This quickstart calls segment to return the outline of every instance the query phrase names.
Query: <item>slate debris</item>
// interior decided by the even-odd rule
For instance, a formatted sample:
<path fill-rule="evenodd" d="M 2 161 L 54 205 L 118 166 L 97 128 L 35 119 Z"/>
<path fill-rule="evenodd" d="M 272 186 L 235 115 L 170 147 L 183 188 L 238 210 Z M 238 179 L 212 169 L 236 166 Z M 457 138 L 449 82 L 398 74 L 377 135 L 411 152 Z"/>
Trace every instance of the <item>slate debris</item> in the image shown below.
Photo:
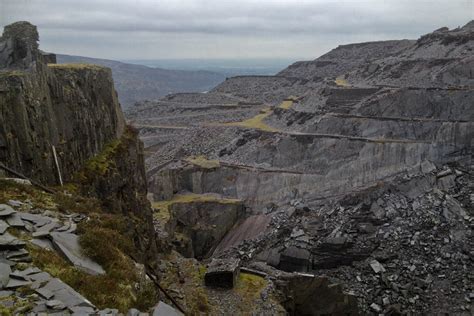
<path fill-rule="evenodd" d="M 258 238 L 247 240 L 219 255 L 219 258 L 234 257 L 240 258 L 243 266 L 260 260 L 277 267 L 284 252 L 287 248 L 309 249 L 314 269 L 309 269 L 308 273 L 327 276 L 344 284 L 345 290 L 358 296 L 361 314 L 384 314 L 395 313 L 418 314 L 428 312 L 463 313 L 471 308 L 473 298 L 469 298 L 474 282 L 474 243 L 472 230 L 474 226 L 474 197 L 472 192 L 474 177 L 471 173 L 457 172 L 451 167 L 456 177 L 453 187 L 442 191 L 433 180 L 439 169 L 424 173 L 400 176 L 389 186 L 343 198 L 312 209 L 310 212 L 289 215 L 284 207 L 273 212 L 270 228 Z M 309 244 L 297 243 L 300 228 L 304 231 Z M 361 223 L 373 225 L 373 229 L 360 231 Z M 294 272 L 301 268 L 296 265 Z M 432 183 L 427 186 L 420 183 Z"/>

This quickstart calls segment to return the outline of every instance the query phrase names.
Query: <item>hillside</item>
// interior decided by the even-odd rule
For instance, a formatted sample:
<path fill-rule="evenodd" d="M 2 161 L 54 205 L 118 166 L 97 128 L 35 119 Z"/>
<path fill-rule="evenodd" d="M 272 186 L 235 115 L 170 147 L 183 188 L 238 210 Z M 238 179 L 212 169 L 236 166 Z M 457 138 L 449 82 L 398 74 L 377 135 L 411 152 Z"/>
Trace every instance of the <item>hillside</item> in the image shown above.
<path fill-rule="evenodd" d="M 308 291 L 306 296 L 295 290 L 293 300 L 285 308 L 292 315 L 452 314 L 467 315 L 472 314 L 473 254 L 474 186 L 473 182 L 474 96 L 474 29 L 472 21 L 461 28 L 436 30 L 415 40 L 400 40 L 343 45 L 312 61 L 295 63 L 275 76 L 241 76 L 229 78 L 206 94 L 174 94 L 153 102 L 144 102 L 125 114 L 138 129 L 145 146 L 148 184 L 163 223 L 159 226 L 161 231 L 180 238 L 174 240 L 177 251 L 201 259 L 202 253 L 191 252 L 207 244 L 207 257 L 214 259 L 238 259 L 244 267 L 259 270 L 279 279 L 281 271 L 310 274 L 314 282 L 326 276 L 348 295 L 343 302 L 357 301 L 357 313 L 351 304 L 335 305 L 335 298 L 324 299 L 324 289 Z M 209 196 L 241 201 L 247 209 L 237 220 L 229 211 L 211 220 L 195 218 L 188 220 L 183 212 L 183 201 L 205 200 Z M 198 237 L 194 226 L 219 222 L 224 232 L 214 235 L 204 229 Z M 213 207 L 203 208 L 209 213 Z"/>
<path fill-rule="evenodd" d="M 474 21 L 455 29 L 441 28 L 414 41 L 402 40 L 342 45 L 313 61 L 296 63 L 274 76 L 240 76 L 227 79 L 206 93 L 171 93 L 158 100 L 139 102 L 122 115 L 109 68 L 84 63 L 56 64 L 56 55 L 39 51 L 37 28 L 26 21 L 5 26 L 0 43 L 0 314 L 62 314 L 139 315 L 141 311 L 158 316 L 171 315 L 472 315 L 474 294 L 474 142 L 474 57 Z"/>
<path fill-rule="evenodd" d="M 209 90 L 225 79 L 225 75 L 206 71 L 191 71 L 171 70 L 156 68 L 110 60 L 57 54 L 57 63 L 83 63 L 101 65 L 111 69 L 115 85 L 121 105 L 126 109 L 138 101 L 147 100 L 154 100 L 171 93 L 182 92 L 203 92 Z"/>

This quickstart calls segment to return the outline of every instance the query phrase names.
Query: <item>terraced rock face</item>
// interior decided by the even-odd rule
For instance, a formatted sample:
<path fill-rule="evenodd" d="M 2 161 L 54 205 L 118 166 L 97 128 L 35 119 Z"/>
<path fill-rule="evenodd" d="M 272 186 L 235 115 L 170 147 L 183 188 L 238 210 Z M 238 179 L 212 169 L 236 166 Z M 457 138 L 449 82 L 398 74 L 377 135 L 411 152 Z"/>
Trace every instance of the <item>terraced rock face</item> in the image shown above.
<path fill-rule="evenodd" d="M 357 296 L 361 313 L 446 311 L 462 313 L 472 307 L 467 303 L 473 275 L 469 274 L 462 285 L 457 280 L 464 270 L 457 263 L 462 262 L 468 270 L 472 270 L 472 251 L 464 252 L 460 247 L 461 240 L 472 244 L 472 163 L 474 127 L 472 48 L 474 43 L 473 21 L 462 28 L 452 30 L 440 29 L 415 41 L 405 40 L 343 45 L 314 61 L 295 63 L 275 76 L 231 77 L 207 94 L 176 94 L 155 102 L 142 103 L 126 114 L 138 128 L 147 148 L 147 177 L 153 198 L 161 203 L 174 199 L 177 194 L 218 194 L 223 197 L 242 200 L 248 208 L 248 218 L 232 229 L 215 248 L 214 257 L 238 257 L 245 264 L 261 270 L 270 265 L 282 270 L 329 274 L 345 282 L 344 286 Z M 430 221 L 442 234 L 463 235 L 447 248 L 461 261 L 440 261 L 436 242 L 424 227 Z M 427 254 L 423 255 L 405 245 L 400 234 L 422 237 Z M 441 299 L 433 286 L 441 283 L 453 286 L 455 295 Z M 398 282 L 395 276 L 406 265 L 418 275 L 404 275 Z M 399 250 L 403 257 L 397 258 L 388 254 Z M 429 216 L 425 213 L 431 207 L 437 210 Z M 390 227 L 396 227 L 398 233 L 386 232 Z M 429 282 L 422 286 L 415 282 L 419 279 Z M 375 273 L 365 267 L 377 266 Z M 429 305 L 436 296 L 438 304 Z"/>

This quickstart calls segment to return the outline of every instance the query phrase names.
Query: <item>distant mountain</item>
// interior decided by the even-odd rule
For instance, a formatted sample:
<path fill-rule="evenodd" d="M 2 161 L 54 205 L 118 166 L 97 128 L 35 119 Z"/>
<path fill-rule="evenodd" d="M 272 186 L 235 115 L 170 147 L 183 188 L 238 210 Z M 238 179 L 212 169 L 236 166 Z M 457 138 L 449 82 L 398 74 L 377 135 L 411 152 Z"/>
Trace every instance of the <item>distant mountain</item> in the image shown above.
<path fill-rule="evenodd" d="M 226 75 L 207 71 L 194 71 L 172 70 L 148 67 L 141 65 L 132 64 L 111 60 L 77 56 L 63 55 L 57 54 L 57 63 L 88 63 L 111 67 L 115 84 L 122 107 L 127 108 L 134 104 L 136 101 L 158 99 L 170 93 L 183 92 L 201 92 L 209 90 L 225 79 Z"/>

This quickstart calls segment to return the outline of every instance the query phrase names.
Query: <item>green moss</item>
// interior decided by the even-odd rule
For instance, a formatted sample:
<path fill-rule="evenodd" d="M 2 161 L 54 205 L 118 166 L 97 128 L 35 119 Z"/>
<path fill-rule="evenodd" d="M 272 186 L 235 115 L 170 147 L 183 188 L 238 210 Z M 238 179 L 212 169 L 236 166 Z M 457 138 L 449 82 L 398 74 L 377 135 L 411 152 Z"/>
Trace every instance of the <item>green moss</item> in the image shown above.
<path fill-rule="evenodd" d="M 89 159 L 85 164 L 82 170 L 77 173 L 73 179 L 81 185 L 87 185 L 93 182 L 95 179 L 104 177 L 109 174 L 115 171 L 117 167 L 115 162 L 117 158 L 121 158 L 122 153 L 126 152 L 130 144 L 135 141 L 137 132 L 130 126 L 127 126 L 121 138 L 112 141 L 107 144 L 99 154 Z"/>
<path fill-rule="evenodd" d="M 100 176 L 104 176 L 110 168 L 115 166 L 114 162 L 112 158 L 114 154 L 119 150 L 120 140 L 114 140 L 106 146 L 100 154 L 88 160 L 85 165 L 85 170 L 88 174 L 92 173 Z"/>
<path fill-rule="evenodd" d="M 0 299 L 0 315 L 4 316 L 17 315 L 21 315 L 25 314 L 30 311 L 33 307 L 33 303 L 26 299 L 21 298 L 15 295 L 11 295 L 13 296 L 8 296 L 1 298 Z M 13 305 L 9 307 L 5 307 L 1 302 L 3 301 L 13 301 Z"/>
<path fill-rule="evenodd" d="M 59 192 L 53 196 L 53 199 L 56 204 L 56 209 L 61 212 L 67 213 L 71 212 L 87 214 L 92 213 L 96 213 L 101 211 L 100 201 L 94 198 L 86 198 L 76 193 L 69 193 Z"/>

